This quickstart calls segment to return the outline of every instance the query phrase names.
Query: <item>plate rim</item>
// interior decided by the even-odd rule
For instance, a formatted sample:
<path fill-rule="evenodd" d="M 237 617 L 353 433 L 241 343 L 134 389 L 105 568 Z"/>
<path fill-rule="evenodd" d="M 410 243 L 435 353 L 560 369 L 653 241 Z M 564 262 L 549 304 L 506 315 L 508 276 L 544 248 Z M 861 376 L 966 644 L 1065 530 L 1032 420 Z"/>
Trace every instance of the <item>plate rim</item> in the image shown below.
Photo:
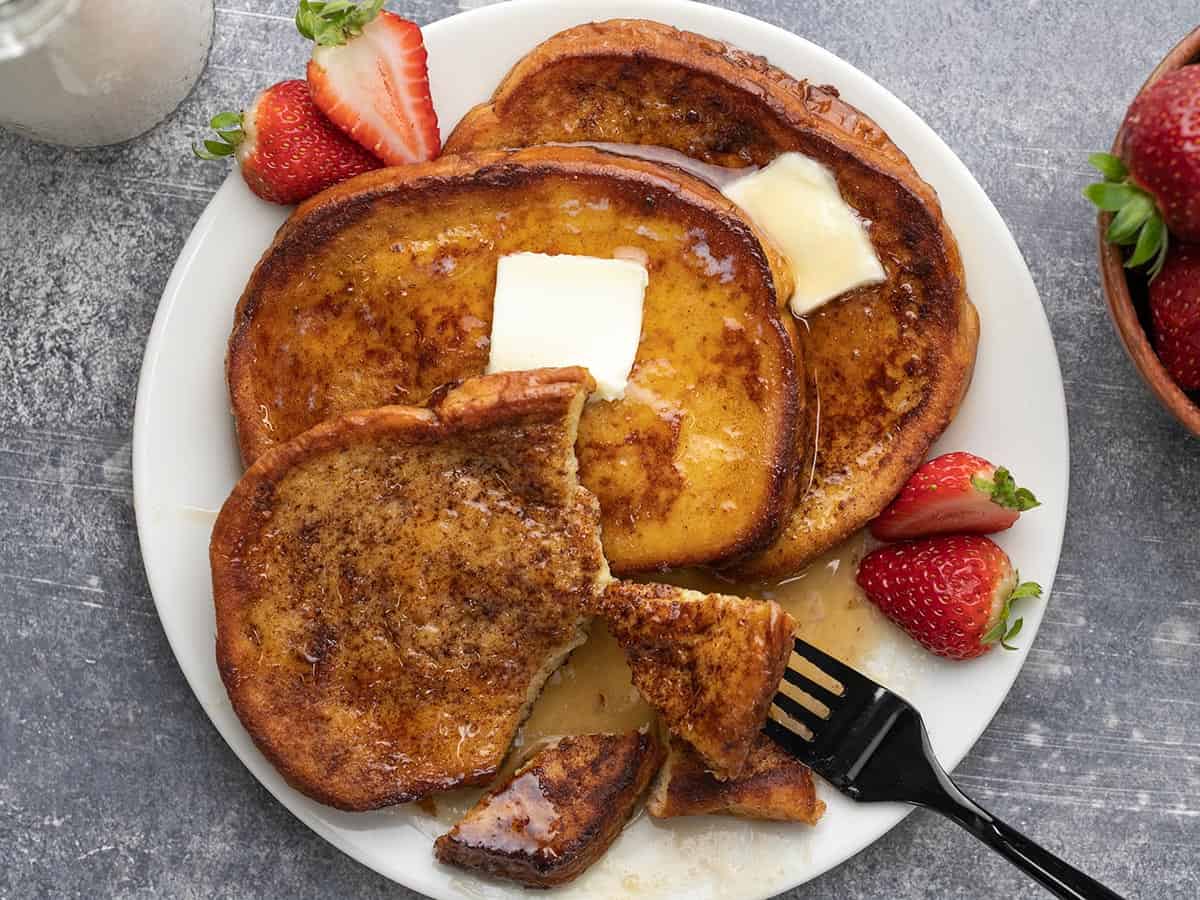
<path fill-rule="evenodd" d="M 152 526 L 148 523 L 149 489 L 148 461 L 153 433 L 148 422 L 151 395 L 168 325 L 185 281 L 191 276 L 192 265 L 219 217 L 227 193 L 241 189 L 236 167 L 215 191 L 185 241 L 161 295 L 146 342 L 135 400 L 132 447 L 133 502 L 142 562 L 161 626 L 185 680 L 212 726 L 254 778 L 299 821 L 343 853 L 392 882 L 441 900 L 463 896 L 442 890 L 424 871 L 402 882 L 360 856 L 333 826 L 320 818 L 302 814 L 289 797 L 264 780 L 219 726 L 187 668 L 166 621 L 161 591 L 155 589 L 156 552 L 147 534 Z M 1025 280 L 1038 303 L 1033 322 L 1042 332 L 1053 353 L 1052 366 L 1057 379 L 1055 421 L 1061 424 L 1061 471 L 1058 476 L 1064 502 L 1055 512 L 1053 527 L 1059 537 L 1052 554 L 1053 568 L 1046 580 L 1046 598 L 1052 596 L 1064 540 L 1070 489 L 1070 456 L 1069 423 L 1061 365 L 1044 306 L 1029 268 L 1006 222 L 968 168 L 932 127 L 883 85 L 845 59 L 795 33 L 751 15 L 690 0 L 627 0 L 627 4 L 640 6 L 639 16 L 672 24 L 672 13 L 681 9 L 776 33 L 780 40 L 797 43 L 807 52 L 849 68 L 884 95 L 891 106 L 886 113 L 906 120 L 956 169 L 955 175 L 969 193 L 972 211 L 992 220 L 989 230 L 1002 235 L 1007 250 L 1020 265 L 1013 274 Z M 506 0 L 486 6 L 464 10 L 422 26 L 423 31 L 459 26 L 466 20 L 518 14 L 535 14 L 537 9 L 558 7 L 556 0 Z M 809 883 L 881 839 L 913 811 L 914 807 L 897 807 L 893 819 L 864 842 L 848 841 L 801 880 L 779 889 L 785 892 Z M 1020 675 L 1042 622 L 1039 615 L 1008 684 L 993 702 L 978 728 L 970 730 L 962 752 L 942 760 L 951 772 L 972 749 L 1006 700 Z M 775 890 L 744 895 L 762 900 L 777 895 Z M 583 12 L 579 21 L 598 21 Z M 584 7 L 604 0 L 590 0 Z"/>

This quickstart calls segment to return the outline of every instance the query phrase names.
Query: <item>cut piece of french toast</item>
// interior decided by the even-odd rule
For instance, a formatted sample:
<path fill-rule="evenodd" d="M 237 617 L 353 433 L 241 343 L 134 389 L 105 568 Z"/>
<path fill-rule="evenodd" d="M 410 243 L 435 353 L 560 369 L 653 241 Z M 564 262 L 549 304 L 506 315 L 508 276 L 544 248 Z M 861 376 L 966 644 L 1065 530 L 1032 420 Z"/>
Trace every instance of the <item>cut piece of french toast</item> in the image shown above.
<path fill-rule="evenodd" d="M 503 255 L 524 251 L 643 259 L 649 271 L 640 341 L 625 399 L 588 404 L 579 427 L 580 480 L 600 499 L 605 550 L 615 572 L 728 561 L 763 547 L 778 534 L 795 499 L 797 444 L 811 439 L 812 417 L 798 388 L 804 366 L 781 304 L 790 293 L 791 274 L 738 207 L 709 185 L 681 171 L 584 148 L 542 147 L 523 151 L 487 153 L 383 170 L 345 182 L 298 207 L 259 263 L 239 303 L 229 347 L 228 377 L 242 454 L 247 463 L 318 422 L 348 411 L 391 403 L 420 403 L 441 384 L 484 372 L 488 362 L 497 261 Z"/>
<path fill-rule="evenodd" d="M 472 379 L 438 394 L 428 408 L 392 406 L 346 415 L 316 427 L 262 455 L 235 487 L 215 523 L 210 552 L 216 613 L 218 666 L 234 709 L 259 748 L 294 787 L 317 800 L 347 810 L 366 810 L 401 803 L 459 785 L 485 783 L 498 769 L 517 730 L 546 679 L 584 638 L 590 608 L 609 577 L 600 542 L 597 500 L 577 482 L 574 448 L 578 419 L 593 381 L 584 370 L 575 368 L 492 375 Z"/>
<path fill-rule="evenodd" d="M 569 882 L 599 858 L 618 835 L 662 761 L 663 749 L 653 735 L 634 731 L 626 734 L 597 734 L 563 737 L 535 754 L 516 771 L 511 780 L 486 794 L 448 833 L 436 839 L 435 850 L 438 860 L 518 882 L 529 887 L 552 887 Z"/>
<path fill-rule="evenodd" d="M 608 585 L 595 608 L 626 654 L 635 687 L 658 712 L 667 728 L 692 746 L 719 780 L 741 776 L 760 732 L 792 649 L 795 621 L 774 602 L 698 592 L 664 584 L 641 584 L 617 581 Z"/>
<path fill-rule="evenodd" d="M 880 126 L 838 97 L 836 89 L 793 78 L 762 59 L 716 40 L 644 20 L 617 20 L 577 26 L 545 40 L 514 66 L 488 101 L 467 113 L 446 142 L 447 153 L 558 142 L 595 142 L 652 145 L 678 151 L 705 163 L 733 167 L 764 166 L 784 152 L 797 151 L 829 168 L 844 199 L 867 224 L 870 240 L 886 272 L 886 282 L 852 290 L 810 314 L 801 330 L 809 366 L 819 392 L 820 416 L 815 463 L 781 535 L 767 548 L 735 563 L 742 576 L 769 577 L 790 574 L 864 525 L 891 500 L 950 421 L 969 384 L 978 340 L 978 316 L 968 297 L 958 248 L 935 195 Z"/>
<path fill-rule="evenodd" d="M 695 750 L 678 738 L 672 739 L 666 760 L 657 775 L 647 800 L 647 812 L 658 818 L 712 814 L 727 814 L 749 818 L 797 822 L 815 825 L 825 811 L 825 804 L 817 798 L 811 771 L 761 733 L 753 744 L 746 764 L 740 777 L 722 781 L 713 776 Z"/>

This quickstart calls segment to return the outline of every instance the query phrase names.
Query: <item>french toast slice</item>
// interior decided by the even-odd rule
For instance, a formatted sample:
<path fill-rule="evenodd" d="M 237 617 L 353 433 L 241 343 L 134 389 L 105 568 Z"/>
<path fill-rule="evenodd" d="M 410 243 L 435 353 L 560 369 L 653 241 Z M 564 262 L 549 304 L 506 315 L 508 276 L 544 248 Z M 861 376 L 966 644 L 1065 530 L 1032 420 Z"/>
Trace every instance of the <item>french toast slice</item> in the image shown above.
<path fill-rule="evenodd" d="M 232 705 L 256 744 L 292 786 L 317 800 L 345 810 L 366 810 L 408 801 L 459 785 L 486 783 L 498 769 L 520 724 L 543 684 L 573 648 L 584 642 L 590 607 L 609 577 L 599 538 L 597 500 L 576 482 L 576 426 L 592 381 L 584 369 L 570 368 L 482 376 L 441 392 L 428 408 L 394 406 L 353 413 L 320 425 L 262 455 L 237 484 L 216 520 L 210 550 L 217 630 L 216 660 Z"/>
<path fill-rule="evenodd" d="M 436 839 L 435 850 L 438 860 L 518 882 L 529 887 L 554 887 L 574 879 L 601 856 L 618 835 L 662 761 L 663 749 L 653 735 L 634 731 L 626 734 L 595 734 L 564 737 L 536 753 L 516 771 L 510 781 L 485 795 L 448 833 Z"/>
<path fill-rule="evenodd" d="M 775 603 L 717 594 L 706 594 L 669 585 L 612 582 L 600 597 L 596 610 L 625 652 L 635 687 L 657 712 L 668 729 L 691 745 L 719 780 L 740 777 L 760 732 L 791 652 L 795 621 Z"/>
<path fill-rule="evenodd" d="M 817 798 L 811 771 L 761 733 L 754 743 L 742 774 L 737 778 L 724 781 L 716 779 L 707 769 L 703 761 L 689 745 L 677 738 L 672 739 L 665 762 L 659 771 L 647 799 L 646 810 L 656 818 L 714 814 L 726 814 L 748 818 L 798 822 L 815 825 L 824 813 L 825 803 Z"/>
<path fill-rule="evenodd" d="M 796 444 L 814 425 L 798 387 L 802 372 L 793 325 L 780 307 L 791 290 L 791 277 L 779 256 L 733 203 L 705 183 L 683 172 L 590 149 L 554 147 L 456 157 L 370 173 L 318 195 L 295 211 L 262 259 L 240 299 L 229 347 L 228 377 L 242 454 L 247 463 L 318 422 L 353 409 L 392 403 L 421 403 L 439 384 L 482 373 L 487 366 L 497 259 L 515 251 L 643 258 L 649 271 L 640 344 L 624 400 L 588 404 L 579 426 L 580 479 L 600 500 L 605 551 L 615 572 L 630 572 L 735 559 L 775 539 L 793 503 L 797 481 Z"/>
<path fill-rule="evenodd" d="M 446 142 L 447 153 L 558 142 L 594 142 L 655 145 L 678 151 L 703 162 L 730 167 L 763 166 L 788 150 L 803 153 L 832 171 L 844 200 L 868 223 L 869 236 L 887 275 L 885 282 L 852 290 L 810 314 L 802 332 L 808 365 L 819 390 L 820 418 L 811 485 L 802 493 L 777 541 L 734 566 L 741 576 L 768 577 L 790 574 L 864 525 L 889 502 L 951 420 L 969 383 L 978 339 L 978 316 L 967 295 L 959 251 L 934 193 L 877 123 L 839 98 L 836 89 L 797 80 L 759 58 L 712 39 L 644 20 L 617 20 L 576 26 L 546 40 L 513 66 L 490 100 L 467 113 Z"/>

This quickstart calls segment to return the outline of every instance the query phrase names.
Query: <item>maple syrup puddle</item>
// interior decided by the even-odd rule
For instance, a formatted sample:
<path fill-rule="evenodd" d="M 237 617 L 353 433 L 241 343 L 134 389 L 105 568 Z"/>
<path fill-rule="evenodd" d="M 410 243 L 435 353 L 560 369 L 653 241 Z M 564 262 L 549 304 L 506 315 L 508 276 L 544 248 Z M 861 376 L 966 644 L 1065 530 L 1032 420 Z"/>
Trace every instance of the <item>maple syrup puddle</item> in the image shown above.
<path fill-rule="evenodd" d="M 854 667 L 861 668 L 883 639 L 886 619 L 864 596 L 854 580 L 857 567 L 865 551 L 866 535 L 861 532 L 814 560 L 803 572 L 779 581 L 735 581 L 701 570 L 676 570 L 637 580 L 667 583 L 708 593 L 722 593 L 778 602 L 798 623 L 797 636 Z M 630 670 L 619 646 L 602 621 L 594 622 L 589 637 L 549 679 L 514 742 L 513 748 L 492 785 L 499 785 L 538 750 L 561 736 L 604 732 L 619 733 L 655 726 L 655 715 L 632 685 Z M 423 801 L 420 808 L 447 823 L 459 821 L 483 793 L 477 788 L 451 791 Z M 793 655 L 792 664 L 830 688 L 837 684 Z"/>

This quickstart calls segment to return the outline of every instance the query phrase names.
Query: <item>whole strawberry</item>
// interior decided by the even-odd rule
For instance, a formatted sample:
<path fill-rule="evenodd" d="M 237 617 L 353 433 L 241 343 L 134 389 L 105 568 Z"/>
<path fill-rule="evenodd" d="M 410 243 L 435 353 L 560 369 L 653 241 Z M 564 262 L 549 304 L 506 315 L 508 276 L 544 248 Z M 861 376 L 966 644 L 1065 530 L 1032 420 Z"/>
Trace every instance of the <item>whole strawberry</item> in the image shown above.
<path fill-rule="evenodd" d="M 926 462 L 911 476 L 895 499 L 870 525 L 871 533 L 878 539 L 888 541 L 906 540 L 938 534 L 968 533 L 987 534 L 1006 530 L 1014 524 L 1021 513 L 1040 505 L 1034 495 L 1026 488 L 1018 487 L 1009 471 L 973 454 L 953 451 Z"/>
<path fill-rule="evenodd" d="M 296 18 L 297 30 L 316 43 L 306 73 L 314 102 L 341 130 L 389 165 L 400 165 L 433 159 L 440 153 L 440 135 L 429 87 L 427 56 L 419 26 L 383 9 L 383 0 L 364 0 L 360 4 L 342 0 L 300 0 Z"/>
<path fill-rule="evenodd" d="M 380 161 L 344 134 L 322 114 L 312 100 L 307 81 L 289 79 L 261 92 L 243 113 L 223 113 L 213 118 L 210 123 L 219 136 L 217 140 L 207 140 L 193 151 L 204 160 L 233 156 L 237 159 L 244 179 L 254 193 L 268 201 L 284 204 L 297 203 L 337 183 L 359 174 L 382 167 Z"/>
<path fill-rule="evenodd" d="M 1020 598 L 1041 596 L 1041 587 L 1033 582 L 1018 584 L 1018 576 L 1005 552 L 988 538 L 976 535 L 957 535 L 889 545 L 867 555 L 859 565 L 857 583 L 882 612 L 931 652 L 952 659 L 969 659 L 985 653 L 997 642 L 1008 649 L 1016 649 L 1007 643 L 1021 631 L 1023 619 L 1010 620 L 1012 602 Z"/>
<path fill-rule="evenodd" d="M 1106 178 L 1104 182 L 1088 186 L 1084 194 L 1103 210 L 1115 213 L 1107 234 L 1109 241 L 1134 248 L 1126 265 L 1132 267 L 1151 262 L 1151 277 L 1156 277 L 1166 260 L 1168 236 L 1183 242 L 1200 242 L 1200 65 L 1190 65 L 1164 75 L 1136 99 L 1126 115 L 1122 160 L 1107 154 L 1094 154 L 1090 159 Z"/>
<path fill-rule="evenodd" d="M 1175 243 L 1162 270 L 1149 286 L 1149 307 L 1151 315 L 1151 335 L 1156 352 L 1170 376 L 1184 390 L 1200 390 L 1200 244 Z"/>
<path fill-rule="evenodd" d="M 1128 111 L 1125 123 L 1126 134 L 1123 156 L 1135 182 L 1152 195 L 1167 227 L 1173 236 L 1182 241 L 1200 241 L 1200 65 L 1184 67 L 1164 75 L 1136 99 Z"/>

